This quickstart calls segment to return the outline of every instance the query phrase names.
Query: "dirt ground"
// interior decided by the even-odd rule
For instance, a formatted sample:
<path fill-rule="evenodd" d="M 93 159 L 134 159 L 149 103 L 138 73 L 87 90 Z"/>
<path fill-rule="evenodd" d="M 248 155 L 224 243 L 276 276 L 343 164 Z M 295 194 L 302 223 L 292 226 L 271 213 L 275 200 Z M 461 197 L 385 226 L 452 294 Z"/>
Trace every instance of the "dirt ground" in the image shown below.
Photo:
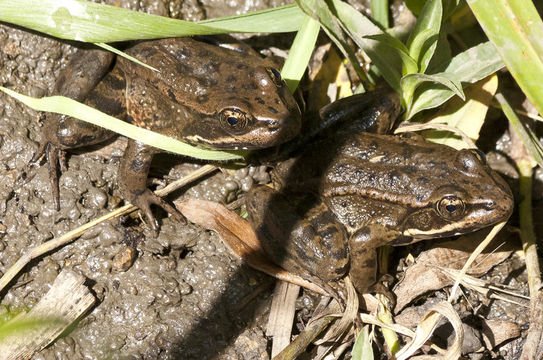
<path fill-rule="evenodd" d="M 84 275 L 98 302 L 73 330 L 32 359 L 268 359 L 269 342 L 264 329 L 274 280 L 245 266 L 229 251 L 216 234 L 192 224 L 184 226 L 162 213 L 160 235 L 154 239 L 148 230 L 135 225 L 139 219 L 129 219 L 104 223 L 74 242 L 32 262 L 1 295 L 0 313 L 16 308 L 32 308 L 49 288 L 61 269 L 70 268 Z M 29 163 L 40 138 L 39 114 L 5 95 L 0 95 L 0 269 L 2 273 L 22 255 L 25 250 L 58 236 L 114 209 L 120 202 L 116 179 L 120 150 L 112 150 L 107 158 L 93 152 L 70 155 L 68 167 L 61 180 L 61 211 L 54 210 L 47 168 Z M 52 89 L 59 70 L 66 65 L 73 48 L 54 39 L 7 25 L 0 24 L 0 84 L 21 93 L 36 97 L 47 95 Z M 163 1 L 150 0 L 141 2 L 127 1 L 108 1 L 108 3 L 161 15 L 193 20 L 223 16 L 281 5 L 278 1 Z M 228 203 L 256 182 L 266 182 L 267 176 L 260 168 L 215 173 L 168 198 L 190 197 Z M 161 156 L 152 174 L 159 178 L 176 179 L 199 167 L 170 156 Z M 502 279 L 513 272 L 508 284 L 526 293 L 526 282 L 522 260 L 516 256 L 487 276 Z M 495 302 L 484 306 L 493 317 L 514 319 L 527 330 L 527 312 L 521 308 Z M 482 358 L 514 359 L 522 343 L 519 339 L 498 349 Z M 125 272 L 116 265 L 115 256 L 133 245 L 137 250 L 137 257 L 133 265 Z M 482 302 L 468 295 L 463 303 L 467 313 Z M 300 307 L 313 304 L 313 297 L 305 294 L 299 301 Z"/>

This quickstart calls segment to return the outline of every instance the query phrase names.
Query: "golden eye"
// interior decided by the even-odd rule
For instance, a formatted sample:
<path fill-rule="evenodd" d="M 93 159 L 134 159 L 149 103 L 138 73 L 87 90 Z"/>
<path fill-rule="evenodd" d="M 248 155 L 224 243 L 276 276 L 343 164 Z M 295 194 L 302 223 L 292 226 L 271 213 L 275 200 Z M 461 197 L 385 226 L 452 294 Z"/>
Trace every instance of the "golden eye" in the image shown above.
<path fill-rule="evenodd" d="M 484 166 L 486 163 L 486 157 L 484 153 L 481 150 L 477 149 L 470 149 L 470 150 Z"/>
<path fill-rule="evenodd" d="M 457 220 L 463 216 L 465 211 L 465 205 L 463 201 L 459 198 L 453 195 L 447 195 L 440 200 L 437 204 L 436 209 L 440 216 L 447 220 Z"/>
<path fill-rule="evenodd" d="M 267 71 L 270 77 L 277 86 L 282 86 L 283 83 L 282 80 L 280 72 L 274 68 L 268 67 L 266 67 L 266 71 Z"/>
<path fill-rule="evenodd" d="M 232 108 L 224 109 L 220 112 L 220 118 L 223 123 L 227 124 L 228 127 L 232 129 L 240 129 L 244 128 L 247 124 L 247 118 L 246 114 L 242 111 L 238 109 Z"/>

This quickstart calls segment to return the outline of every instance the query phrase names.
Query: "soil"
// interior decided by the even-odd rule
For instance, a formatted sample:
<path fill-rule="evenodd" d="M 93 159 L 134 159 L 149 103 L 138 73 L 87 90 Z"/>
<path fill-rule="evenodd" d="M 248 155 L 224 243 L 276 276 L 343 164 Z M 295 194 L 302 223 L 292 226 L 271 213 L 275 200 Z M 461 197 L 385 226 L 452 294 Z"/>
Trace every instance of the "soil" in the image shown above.
<path fill-rule="evenodd" d="M 74 242 L 32 262 L 1 295 L 0 313 L 32 307 L 44 295 L 62 268 L 70 268 L 84 275 L 98 302 L 73 330 L 37 355 L 32 359 L 268 359 L 269 346 L 264 327 L 274 280 L 245 266 L 229 251 L 216 234 L 192 224 L 183 225 L 161 213 L 161 233 L 155 238 L 135 217 L 103 223 Z M 6 95 L 0 95 L 0 257 L 0 269 L 3 273 L 27 250 L 101 216 L 118 206 L 120 201 L 116 179 L 120 152 L 114 145 L 111 149 L 69 155 L 68 169 L 61 177 L 61 211 L 54 210 L 47 167 L 29 163 L 40 141 L 39 114 Z M 0 85 L 37 98 L 51 93 L 58 73 L 66 64 L 74 48 L 65 42 L 4 24 L 0 28 Z M 162 0 L 131 1 L 113 0 L 105 2 L 141 11 L 193 21 L 259 10 L 283 4 L 274 0 L 251 1 L 191 0 L 182 2 Z M 228 203 L 250 188 L 253 182 L 267 182 L 267 176 L 260 167 L 218 172 L 169 197 L 170 201 L 180 197 L 190 197 Z M 161 179 L 178 178 L 197 168 L 200 164 L 184 163 L 184 159 L 162 156 L 151 174 Z M 526 311 L 518 307 L 491 308 L 491 303 L 486 309 L 498 317 L 509 316 L 526 326 Z M 493 352 L 510 360 L 517 354 L 521 343 L 517 341 Z M 517 258 L 513 282 L 526 286 L 522 264 Z M 126 268 L 118 260 L 129 249 L 136 249 L 134 263 Z M 508 276 L 510 269 L 501 269 L 506 272 L 500 278 Z"/>

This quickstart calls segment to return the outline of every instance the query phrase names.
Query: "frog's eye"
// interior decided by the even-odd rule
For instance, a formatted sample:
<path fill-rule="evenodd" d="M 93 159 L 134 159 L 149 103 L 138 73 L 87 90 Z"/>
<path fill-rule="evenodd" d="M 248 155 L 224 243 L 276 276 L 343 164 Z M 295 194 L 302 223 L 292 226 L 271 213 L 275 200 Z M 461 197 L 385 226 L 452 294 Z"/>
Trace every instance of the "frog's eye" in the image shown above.
<path fill-rule="evenodd" d="M 280 72 L 274 68 L 268 67 L 266 69 L 269 75 L 272 79 L 275 84 L 275 85 L 280 86 L 282 85 L 282 80 Z"/>
<path fill-rule="evenodd" d="M 463 201 L 459 198 L 453 195 L 449 195 L 442 198 L 437 204 L 436 209 L 440 216 L 447 220 L 457 220 L 464 215 L 465 209 L 465 205 Z"/>
<path fill-rule="evenodd" d="M 484 153 L 481 150 L 477 149 L 470 149 L 470 150 L 477 158 L 482 164 L 486 164 L 486 157 Z"/>
<path fill-rule="evenodd" d="M 222 122 L 232 129 L 240 129 L 244 128 L 247 124 L 247 116 L 242 110 L 229 108 L 227 109 L 223 109 L 220 113 L 220 118 Z"/>

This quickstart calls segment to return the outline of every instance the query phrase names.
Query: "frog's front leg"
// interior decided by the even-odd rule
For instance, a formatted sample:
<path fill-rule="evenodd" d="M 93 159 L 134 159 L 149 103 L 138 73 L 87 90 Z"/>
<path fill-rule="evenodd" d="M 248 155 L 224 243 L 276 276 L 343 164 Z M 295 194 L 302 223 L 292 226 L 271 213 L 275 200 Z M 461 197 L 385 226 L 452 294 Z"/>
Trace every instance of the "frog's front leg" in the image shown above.
<path fill-rule="evenodd" d="M 122 197 L 126 200 L 140 208 L 147 220 L 152 230 L 156 234 L 158 230 L 158 225 L 150 207 L 152 205 L 157 205 L 161 207 L 180 221 L 185 222 L 185 218 L 172 206 L 160 197 L 147 188 L 147 179 L 153 155 L 159 151 L 154 147 L 129 139 L 124 155 L 121 161 L 119 172 L 120 172 L 120 179 L 119 184 Z"/>
<path fill-rule="evenodd" d="M 252 226 L 255 230 L 264 250 L 271 259 L 286 270 L 318 285 L 339 300 L 338 292 L 339 286 L 337 282 L 346 272 L 349 260 L 346 241 L 347 237 L 344 227 L 336 221 L 335 217 L 322 201 L 313 197 L 305 196 L 301 198 L 296 195 L 291 195 L 287 197 L 279 192 L 266 186 L 258 186 L 248 193 L 246 201 L 248 215 Z"/>
<path fill-rule="evenodd" d="M 377 278 L 377 248 L 390 243 L 400 235 L 396 232 L 385 229 L 382 225 L 371 225 L 371 224 L 358 229 L 349 239 L 349 247 L 351 258 L 349 276 L 356 290 L 361 294 L 368 292 L 376 282 Z"/>

